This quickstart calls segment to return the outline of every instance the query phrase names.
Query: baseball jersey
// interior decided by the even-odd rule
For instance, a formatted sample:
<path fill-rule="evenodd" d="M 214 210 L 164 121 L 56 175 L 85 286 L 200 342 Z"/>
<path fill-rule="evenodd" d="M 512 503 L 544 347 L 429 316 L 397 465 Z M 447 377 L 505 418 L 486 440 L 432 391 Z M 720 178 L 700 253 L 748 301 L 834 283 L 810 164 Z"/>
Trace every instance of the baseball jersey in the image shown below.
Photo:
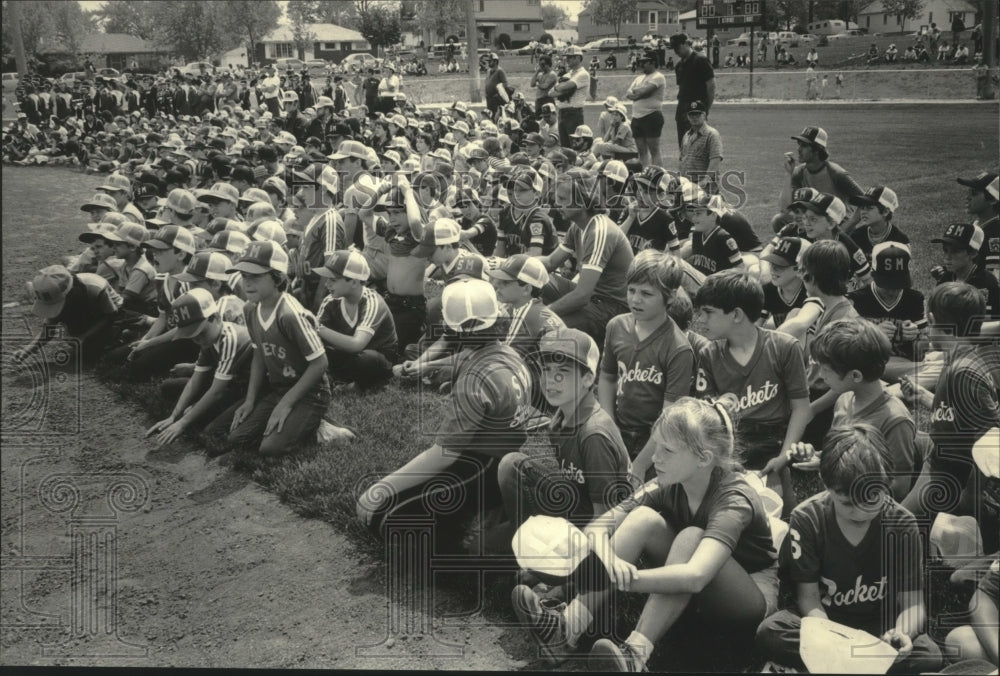
<path fill-rule="evenodd" d="M 498 237 L 505 240 L 506 257 L 527 252 L 529 248 L 536 246 L 540 247 L 543 255 L 548 255 L 558 246 L 559 240 L 556 229 L 551 220 L 539 206 L 521 212 L 520 216 L 515 216 L 511 206 L 505 206 L 500 213 L 498 227 Z"/>
<path fill-rule="evenodd" d="M 346 239 L 345 230 L 342 217 L 336 208 L 331 208 L 313 218 L 307 225 L 303 233 L 298 251 L 298 269 L 295 274 L 302 280 L 308 279 L 312 269 L 322 267 L 327 257 L 333 254 L 337 250 L 346 249 L 350 244 Z"/>
<path fill-rule="evenodd" d="M 250 336 L 244 326 L 223 320 L 219 338 L 210 346 L 201 348 L 195 363 L 194 372 L 214 372 L 213 377 L 221 381 L 229 381 L 237 377 L 241 380 L 248 379 L 252 353 Z"/>
<path fill-rule="evenodd" d="M 336 332 L 349 336 L 366 333 L 372 336 L 366 348 L 377 351 L 394 360 L 398 350 L 398 342 L 393 317 L 383 297 L 370 287 L 365 287 L 353 316 L 348 311 L 343 298 L 335 298 L 328 294 L 323 300 L 317 313 L 319 324 Z"/>
<path fill-rule="evenodd" d="M 914 340 L 904 341 L 901 336 L 902 326 L 905 321 L 913 322 L 921 331 L 927 327 L 927 321 L 924 315 L 924 297 L 922 293 L 913 288 L 903 289 L 900 297 L 891 303 L 887 303 L 875 292 L 875 282 L 849 293 L 847 297 L 853 304 L 856 310 L 861 317 L 877 325 L 889 319 L 896 327 L 896 333 L 891 339 L 892 351 L 894 355 L 915 359 Z"/>
<path fill-rule="evenodd" d="M 674 253 L 680 249 L 680 244 L 674 219 L 664 209 L 655 208 L 644 218 L 637 213 L 628 232 L 628 239 L 634 254 L 646 249 L 651 248 L 661 251 L 669 250 Z"/>
<path fill-rule="evenodd" d="M 965 486 L 974 463 L 971 456 L 972 446 L 987 430 L 1000 425 L 1000 406 L 997 399 L 997 387 L 982 354 L 972 346 L 963 345 L 956 348 L 948 357 L 948 363 L 942 371 L 934 391 L 929 432 L 935 446 L 929 460 L 931 469 L 936 472 L 948 474 L 956 479 L 960 486 Z"/>
<path fill-rule="evenodd" d="M 954 272 L 944 271 L 938 278 L 938 284 L 953 281 L 963 281 L 978 289 L 986 302 L 985 312 L 988 319 L 1000 319 L 1000 280 L 975 264 L 970 272 L 963 279 L 959 279 Z"/>
<path fill-rule="evenodd" d="M 167 323 L 167 329 L 174 329 L 175 323 L 171 309 L 173 301 L 185 293 L 190 289 L 190 284 L 185 282 L 179 282 L 172 276 L 166 273 L 156 274 L 156 279 L 157 295 L 156 302 L 159 312 L 166 317 Z"/>
<path fill-rule="evenodd" d="M 804 358 L 799 342 L 791 336 L 777 331 L 758 328 L 757 342 L 750 360 L 744 365 L 739 364 L 733 357 L 725 340 L 712 341 L 707 349 L 698 356 L 698 369 L 696 377 L 696 390 L 699 396 L 715 396 L 732 392 L 738 399 L 738 414 L 741 421 L 761 423 L 786 423 L 791 413 L 790 401 L 794 399 L 807 399 L 809 395 L 806 383 Z"/>
<path fill-rule="evenodd" d="M 432 279 L 441 279 L 446 284 L 463 277 L 486 279 L 485 272 L 488 266 L 481 256 L 466 249 L 459 248 L 455 259 L 446 265 L 434 265 L 429 275 Z"/>
<path fill-rule="evenodd" d="M 984 239 L 983 244 L 980 250 L 980 258 L 987 272 L 1000 279 L 1000 215 L 995 215 L 988 220 L 981 222 L 975 222 L 983 229 L 984 235 Z"/>
<path fill-rule="evenodd" d="M 144 256 L 140 256 L 137 262 L 133 266 L 128 266 L 123 259 L 120 266 L 113 268 L 116 275 L 115 288 L 121 293 L 130 292 L 136 295 L 141 302 L 154 304 L 157 300 L 158 290 L 156 282 L 157 274 L 154 267 Z"/>
<path fill-rule="evenodd" d="M 582 231 L 575 222 L 569 229 L 559 248 L 575 256 L 581 270 L 596 270 L 600 275 L 593 292 L 594 296 L 601 296 L 626 304 L 626 274 L 634 256 L 630 245 L 624 233 L 610 218 L 601 213 L 592 217 Z"/>
<path fill-rule="evenodd" d="M 710 275 L 723 270 L 730 269 L 742 263 L 742 257 L 736 241 L 724 230 L 719 225 L 706 234 L 695 231 L 691 233 L 692 252 L 689 261 L 696 269 L 706 275 Z"/>
<path fill-rule="evenodd" d="M 803 307 L 807 294 L 804 284 L 800 283 L 797 293 L 787 301 L 773 281 L 763 285 L 764 295 L 764 305 L 761 316 L 765 320 L 771 316 L 775 328 L 779 327 L 785 321 L 792 310 Z"/>
<path fill-rule="evenodd" d="M 875 245 L 884 242 L 896 242 L 906 244 L 910 243 L 909 237 L 904 233 L 894 224 L 890 224 L 888 231 L 883 235 L 877 239 L 873 239 L 871 235 L 870 226 L 866 226 L 858 228 L 851 233 L 850 237 L 865 254 L 870 257 Z"/>
<path fill-rule="evenodd" d="M 458 355 L 454 369 L 451 395 L 443 413 L 443 418 L 436 432 L 436 443 L 443 448 L 455 451 L 469 451 L 499 457 L 519 447 L 526 437 L 523 431 L 523 421 L 528 415 L 528 404 L 531 382 L 529 371 L 518 353 L 512 347 L 496 343 L 471 351 L 465 351 Z"/>
<path fill-rule="evenodd" d="M 622 436 L 609 413 L 603 410 L 594 395 L 588 392 L 580 402 L 570 421 L 561 410 L 557 411 L 547 429 L 548 442 L 554 449 L 559 468 L 557 478 L 569 486 L 569 492 L 575 497 L 559 500 L 561 504 L 569 503 L 568 518 L 582 527 L 594 518 L 593 504 L 615 505 L 632 491 L 627 479 L 630 468 L 630 462 Z M 545 486 L 546 492 L 558 490 L 551 486 Z"/>
<path fill-rule="evenodd" d="M 920 469 L 923 459 L 919 456 L 915 441 L 916 426 L 905 404 L 899 399 L 884 390 L 877 398 L 860 410 L 855 405 L 855 393 L 847 392 L 840 395 L 835 403 L 831 427 L 861 423 L 870 424 L 881 432 L 886 442 L 892 463 L 889 472 L 911 473 Z"/>
<path fill-rule="evenodd" d="M 864 190 L 858 184 L 840 165 L 825 160 L 820 169 L 816 171 L 809 170 L 805 164 L 799 164 L 792 170 L 791 183 L 792 191 L 800 188 L 811 187 L 822 193 L 830 194 L 839 197 L 850 210 L 848 201 L 850 197 L 863 194 Z"/>
<path fill-rule="evenodd" d="M 686 336 L 669 317 L 645 339 L 639 340 L 635 330 L 636 321 L 630 312 L 611 318 L 607 325 L 600 368 L 602 374 L 617 378 L 614 418 L 619 426 L 630 433 L 647 433 L 666 405 L 690 393 L 694 361 L 694 352 Z"/>
<path fill-rule="evenodd" d="M 77 336 L 82 334 L 96 322 L 115 315 L 122 306 L 123 300 L 104 278 L 94 273 L 76 273 L 74 277 L 73 285 L 67 294 L 62 311 L 54 318 L 45 322 L 49 324 L 63 324 L 69 336 Z"/>
<path fill-rule="evenodd" d="M 723 543 L 732 553 L 732 557 L 749 574 L 772 566 L 777 556 L 773 544 L 768 517 L 756 489 L 749 485 L 741 474 L 715 466 L 704 497 L 696 512 L 692 513 L 683 485 L 677 483 L 665 485 L 655 480 L 647 483 L 617 507 L 628 513 L 641 506 L 649 507 L 663 516 L 675 533 L 692 526 L 703 529 L 703 536 Z"/>
<path fill-rule="evenodd" d="M 851 274 L 857 276 L 863 276 L 871 272 L 868 256 L 851 237 L 834 228 L 830 239 L 840 242 L 846 247 L 850 258 Z M 771 241 L 770 246 L 777 248 L 782 237 L 799 237 L 812 243 L 816 241 L 805 236 L 794 222 L 783 227 Z"/>
<path fill-rule="evenodd" d="M 259 350 L 263 356 L 269 383 L 276 388 L 293 386 L 305 372 L 309 362 L 325 355 L 324 347 L 316 331 L 316 317 L 288 293 L 282 293 L 270 315 L 265 317 L 258 302 L 247 303 L 244 310 L 245 323 L 255 350 Z"/>
<path fill-rule="evenodd" d="M 558 328 L 565 328 L 564 322 L 557 314 L 552 311 L 538 298 L 533 298 L 523 306 L 516 308 L 508 308 L 510 319 L 506 337 L 503 342 L 512 347 L 525 359 L 535 359 L 539 340 L 545 333 Z"/>
<path fill-rule="evenodd" d="M 483 257 L 488 257 L 494 254 L 496 243 L 498 237 L 497 226 L 488 215 L 482 214 L 473 221 L 463 217 L 460 221 L 460 225 L 463 230 L 471 230 L 477 233 L 468 241 Z"/>
<path fill-rule="evenodd" d="M 340 216 L 345 217 L 350 214 L 358 215 L 360 209 L 369 206 L 373 203 L 377 189 L 374 178 L 369 173 L 360 173 L 355 179 L 353 183 L 344 190 L 343 197 L 343 204 Z M 363 229 L 356 224 L 353 241 L 345 244 L 344 249 L 347 245 L 354 244 L 363 248 L 364 244 L 363 235 Z"/>
<path fill-rule="evenodd" d="M 795 508 L 791 515 L 788 535 L 783 542 L 780 560 L 793 582 L 798 584 L 815 583 L 820 587 L 822 605 L 830 620 L 880 636 L 895 624 L 898 613 L 896 598 L 897 593 L 922 590 L 922 564 L 924 560 L 920 534 L 914 516 L 893 500 L 887 499 L 879 516 L 870 522 L 867 532 L 856 546 L 847 540 L 837 522 L 832 496 L 824 491 L 809 498 Z"/>

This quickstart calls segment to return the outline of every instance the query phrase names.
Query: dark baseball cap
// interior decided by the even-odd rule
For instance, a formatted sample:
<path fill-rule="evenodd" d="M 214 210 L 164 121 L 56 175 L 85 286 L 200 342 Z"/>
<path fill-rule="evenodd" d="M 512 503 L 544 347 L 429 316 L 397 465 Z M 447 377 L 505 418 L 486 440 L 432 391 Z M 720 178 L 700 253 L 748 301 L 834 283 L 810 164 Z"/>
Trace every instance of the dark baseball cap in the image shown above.
<path fill-rule="evenodd" d="M 872 278 L 879 287 L 890 289 L 905 289 L 912 287 L 912 280 L 910 270 L 911 253 L 908 246 L 898 242 L 888 241 L 877 244 L 872 250 Z"/>
<path fill-rule="evenodd" d="M 767 255 L 763 256 L 762 259 L 774 265 L 783 266 L 795 266 L 801 253 L 810 246 L 809 242 L 799 237 L 782 237 Z"/>
<path fill-rule="evenodd" d="M 970 178 L 957 178 L 957 182 L 962 185 L 978 191 L 986 192 L 989 194 L 987 190 L 991 183 L 997 180 L 999 174 L 988 172 L 980 172 L 977 176 Z M 996 195 L 989 195 L 996 201 Z"/>
<path fill-rule="evenodd" d="M 944 233 L 941 237 L 933 239 L 931 243 L 936 243 L 947 244 L 971 250 L 978 252 L 982 247 L 984 240 L 984 231 L 977 225 L 965 223 L 952 223 L 946 229 Z"/>

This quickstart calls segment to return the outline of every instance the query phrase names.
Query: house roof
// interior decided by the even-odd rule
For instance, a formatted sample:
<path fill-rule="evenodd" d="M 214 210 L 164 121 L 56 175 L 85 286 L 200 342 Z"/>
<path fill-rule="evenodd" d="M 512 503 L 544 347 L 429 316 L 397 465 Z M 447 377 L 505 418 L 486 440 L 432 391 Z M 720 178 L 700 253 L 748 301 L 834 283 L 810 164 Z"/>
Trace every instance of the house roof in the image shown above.
<path fill-rule="evenodd" d="M 365 41 L 364 37 L 357 31 L 329 23 L 314 23 L 307 24 L 314 37 L 313 42 L 356 42 Z M 260 42 L 294 42 L 291 25 L 285 25 L 276 29 L 263 38 Z"/>
<path fill-rule="evenodd" d="M 966 0 L 936 0 L 936 4 L 943 7 L 944 12 L 945 11 L 975 12 L 976 10 L 972 4 Z M 859 11 L 859 15 L 874 14 L 882 14 L 887 13 L 881 0 L 877 0 L 869 4 Z M 938 7 L 928 8 L 931 9 L 937 9 Z M 926 6 L 921 9 L 928 9 Z"/>
<path fill-rule="evenodd" d="M 98 33 L 86 34 L 81 40 L 78 51 L 82 53 L 105 54 L 118 53 L 133 54 L 157 52 L 168 53 L 171 49 L 159 46 L 152 42 L 128 34 L 118 33 Z M 39 48 L 40 53 L 53 53 L 67 51 L 66 45 L 59 41 L 54 41 Z"/>

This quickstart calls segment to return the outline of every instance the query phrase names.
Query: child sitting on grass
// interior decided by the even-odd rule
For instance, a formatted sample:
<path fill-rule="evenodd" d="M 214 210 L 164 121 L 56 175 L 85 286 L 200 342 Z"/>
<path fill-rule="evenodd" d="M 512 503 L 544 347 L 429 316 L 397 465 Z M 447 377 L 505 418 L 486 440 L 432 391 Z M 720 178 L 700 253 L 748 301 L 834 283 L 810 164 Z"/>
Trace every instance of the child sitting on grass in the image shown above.
<path fill-rule="evenodd" d="M 806 500 L 792 512 L 789 532 L 782 545 L 781 564 L 795 584 L 797 611 L 783 610 L 766 619 L 757 630 L 757 646 L 767 657 L 794 668 L 804 668 L 800 655 L 800 632 L 802 617 L 819 617 L 869 632 L 900 652 L 888 674 L 923 673 L 939 668 L 942 654 L 932 639 L 923 633 L 926 617 L 921 570 L 924 553 L 915 517 L 891 498 L 888 486 L 890 478 L 884 459 L 890 455 L 882 434 L 867 424 L 832 428 L 823 443 L 825 449 L 820 462 L 820 475 L 826 490 Z"/>

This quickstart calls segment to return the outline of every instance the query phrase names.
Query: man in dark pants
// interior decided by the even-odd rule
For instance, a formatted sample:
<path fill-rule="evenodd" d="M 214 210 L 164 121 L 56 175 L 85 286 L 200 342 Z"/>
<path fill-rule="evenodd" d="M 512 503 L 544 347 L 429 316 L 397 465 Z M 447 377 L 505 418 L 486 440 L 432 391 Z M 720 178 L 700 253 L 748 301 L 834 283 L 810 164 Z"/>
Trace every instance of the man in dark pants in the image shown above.
<path fill-rule="evenodd" d="M 499 65 L 499 56 L 493 51 L 489 56 L 489 69 L 486 77 L 485 88 L 486 104 L 490 114 L 490 119 L 497 120 L 500 108 L 508 103 L 510 99 L 506 75 L 504 71 Z"/>
<path fill-rule="evenodd" d="M 582 65 L 583 59 L 583 50 L 577 46 L 571 46 L 566 49 L 565 55 L 568 69 L 566 74 L 560 78 L 550 91 L 555 96 L 559 113 L 558 127 L 561 147 L 572 147 L 570 136 L 578 126 L 584 124 L 583 107 L 583 102 L 589 91 L 590 75 Z"/>
<path fill-rule="evenodd" d="M 707 119 L 714 98 L 715 88 L 713 68 L 707 57 L 694 51 L 686 34 L 680 33 L 670 37 L 670 46 L 680 59 L 674 67 L 678 89 L 678 102 L 675 114 L 675 119 L 679 148 L 684 135 L 690 127 L 685 113 L 692 101 L 702 101 L 705 106 Z"/>

